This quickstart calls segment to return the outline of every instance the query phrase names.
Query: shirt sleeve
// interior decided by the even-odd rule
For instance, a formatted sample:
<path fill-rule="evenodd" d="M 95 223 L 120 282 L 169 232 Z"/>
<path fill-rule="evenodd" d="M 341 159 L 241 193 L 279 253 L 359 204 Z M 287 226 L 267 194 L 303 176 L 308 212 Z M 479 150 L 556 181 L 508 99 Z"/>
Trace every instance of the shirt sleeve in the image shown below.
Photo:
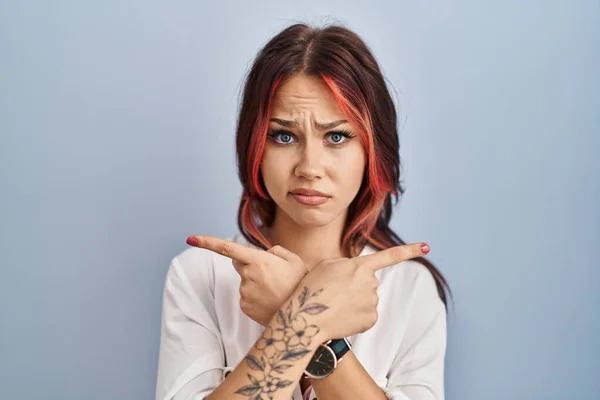
<path fill-rule="evenodd" d="M 223 348 L 214 306 L 214 292 L 210 285 L 214 285 L 214 273 L 211 256 L 200 249 L 190 249 L 183 253 L 183 257 L 173 259 L 168 271 L 164 288 L 156 396 L 156 400 L 202 400 L 211 393 L 222 381 L 225 362 Z M 182 265 L 194 265 L 189 275 L 193 277 L 192 281 Z"/>
<path fill-rule="evenodd" d="M 434 279 L 430 272 L 418 263 L 418 272 L 413 287 L 410 303 L 409 321 L 399 349 L 391 366 L 386 386 L 382 388 L 390 400 L 444 400 L 444 367 L 447 337 L 446 311 L 443 303 L 438 294 Z"/>

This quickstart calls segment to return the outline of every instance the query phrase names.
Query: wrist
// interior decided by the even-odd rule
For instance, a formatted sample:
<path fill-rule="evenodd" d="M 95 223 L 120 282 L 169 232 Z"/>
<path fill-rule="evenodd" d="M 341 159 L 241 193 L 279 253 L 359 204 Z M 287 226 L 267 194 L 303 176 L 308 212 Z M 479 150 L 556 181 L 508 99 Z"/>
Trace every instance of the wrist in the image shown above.
<path fill-rule="evenodd" d="M 284 328 L 288 334 L 296 334 L 293 338 L 294 343 L 299 342 L 307 348 L 314 350 L 321 344 L 331 339 L 330 335 L 324 328 L 324 322 L 323 313 L 327 310 L 327 306 L 321 304 L 318 300 L 319 291 L 313 292 L 304 286 L 300 285 L 276 311 L 270 323 L 275 328 Z"/>
<path fill-rule="evenodd" d="M 324 331 L 321 328 L 320 331 L 315 335 L 314 340 L 317 344 L 317 347 L 322 344 L 324 344 L 330 340 L 331 340 L 330 336 Z"/>
<path fill-rule="evenodd" d="M 328 340 L 317 349 L 307 366 L 306 366 L 304 374 L 312 380 L 313 379 L 319 380 L 327 377 L 333 374 L 346 355 L 351 352 L 351 346 L 348 340 L 344 338 L 340 339 Z"/>

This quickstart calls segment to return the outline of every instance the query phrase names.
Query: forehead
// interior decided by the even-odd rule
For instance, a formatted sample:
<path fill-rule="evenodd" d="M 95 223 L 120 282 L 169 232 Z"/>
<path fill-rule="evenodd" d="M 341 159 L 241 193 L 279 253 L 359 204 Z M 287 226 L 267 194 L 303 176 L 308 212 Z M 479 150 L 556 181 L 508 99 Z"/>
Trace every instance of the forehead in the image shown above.
<path fill-rule="evenodd" d="M 344 118 L 344 116 L 335 99 L 332 93 L 324 82 L 320 79 L 316 77 L 304 75 L 296 75 L 285 82 L 276 90 L 272 108 L 272 115 L 278 117 L 296 118 L 309 116 L 315 119 L 325 121 Z"/>

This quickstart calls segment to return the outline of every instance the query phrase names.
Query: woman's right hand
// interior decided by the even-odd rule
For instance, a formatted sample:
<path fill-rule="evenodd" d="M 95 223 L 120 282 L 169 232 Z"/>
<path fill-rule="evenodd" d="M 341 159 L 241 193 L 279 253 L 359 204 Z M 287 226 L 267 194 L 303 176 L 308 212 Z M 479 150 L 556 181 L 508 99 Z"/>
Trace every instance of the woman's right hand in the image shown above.
<path fill-rule="evenodd" d="M 192 246 L 207 249 L 232 259 L 233 266 L 240 276 L 241 282 L 239 290 L 240 294 L 240 307 L 243 313 L 263 326 L 267 325 L 276 312 L 296 288 L 300 280 L 308 272 L 301 258 L 290 251 L 280 246 L 274 246 L 266 251 L 253 248 L 231 241 L 215 237 L 199 235 L 193 235 L 188 238 L 187 243 Z"/>
<path fill-rule="evenodd" d="M 320 329 L 320 338 L 333 339 L 347 337 L 364 332 L 372 327 L 378 319 L 377 307 L 379 298 L 377 292 L 379 282 L 375 274 L 376 271 L 425 254 L 429 253 L 429 246 L 424 243 L 415 243 L 389 248 L 370 255 L 321 261 L 301 280 L 295 294 L 300 298 L 306 293 L 312 293 L 310 302 L 314 311 L 310 314 L 310 323 L 315 325 Z"/>

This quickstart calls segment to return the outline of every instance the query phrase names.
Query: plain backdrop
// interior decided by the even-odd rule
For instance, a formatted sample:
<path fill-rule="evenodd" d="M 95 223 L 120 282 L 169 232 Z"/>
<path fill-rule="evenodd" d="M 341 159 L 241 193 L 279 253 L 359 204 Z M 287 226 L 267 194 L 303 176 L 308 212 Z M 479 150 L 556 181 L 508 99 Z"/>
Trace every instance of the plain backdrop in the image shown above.
<path fill-rule="evenodd" d="M 226 237 L 234 233 L 240 188 L 235 169 L 234 136 L 239 91 L 250 63 L 261 46 L 279 30 L 296 21 L 345 24 L 363 37 L 381 64 L 401 114 L 401 152 L 406 193 L 396 211 L 392 225 L 406 241 L 428 241 L 433 249 L 429 257 L 446 274 L 455 295 L 450 311 L 446 382 L 448 400 L 590 400 L 600 398 L 600 296 L 598 292 L 600 228 L 600 7 L 599 1 L 236 1 L 0 1 L 0 399 L 153 399 L 155 386 L 163 283 L 170 259 L 185 248 L 184 239 L 192 232 Z"/>

